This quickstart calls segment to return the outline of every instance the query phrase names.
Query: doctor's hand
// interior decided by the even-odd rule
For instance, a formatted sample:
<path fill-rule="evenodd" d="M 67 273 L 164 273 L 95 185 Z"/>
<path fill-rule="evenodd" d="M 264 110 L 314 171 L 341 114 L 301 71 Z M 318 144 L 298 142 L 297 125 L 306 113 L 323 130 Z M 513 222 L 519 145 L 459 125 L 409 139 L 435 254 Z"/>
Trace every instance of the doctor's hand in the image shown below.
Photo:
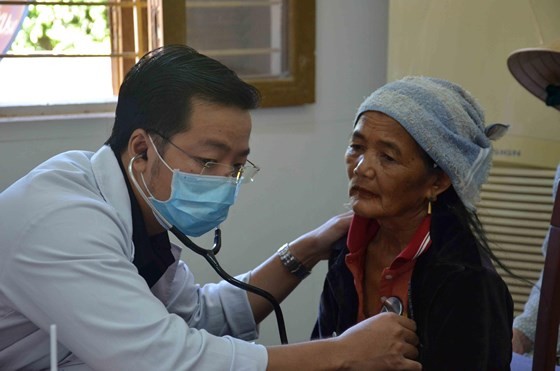
<path fill-rule="evenodd" d="M 413 360 L 419 355 L 416 346 L 418 342 L 415 332 L 416 326 L 414 322 L 404 317 L 391 313 L 383 313 L 361 322 L 337 337 L 312 341 L 279 346 L 267 347 L 268 355 L 268 364 L 267 371 L 294 370 L 340 370 L 359 371 L 366 370 L 370 371 L 401 370 L 421 370 L 421 364 Z"/>
<path fill-rule="evenodd" d="M 418 357 L 416 329 L 415 322 L 407 318 L 391 313 L 381 313 L 357 324 L 346 331 L 341 335 L 333 339 L 340 343 L 341 355 L 350 363 L 348 369 L 355 370 L 421 370 L 421 364 L 413 360 Z"/>
<path fill-rule="evenodd" d="M 290 250 L 295 257 L 310 269 L 318 262 L 329 258 L 332 245 L 347 233 L 353 216 L 353 211 L 349 211 L 333 217 L 317 228 L 301 236 L 290 243 Z"/>

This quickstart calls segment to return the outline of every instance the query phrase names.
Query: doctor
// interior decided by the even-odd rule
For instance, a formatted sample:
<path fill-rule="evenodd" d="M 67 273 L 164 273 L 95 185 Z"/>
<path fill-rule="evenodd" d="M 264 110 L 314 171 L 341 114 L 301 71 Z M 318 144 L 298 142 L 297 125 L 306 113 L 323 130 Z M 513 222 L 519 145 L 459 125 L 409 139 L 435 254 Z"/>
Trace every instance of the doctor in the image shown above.
<path fill-rule="evenodd" d="M 198 236 L 211 230 L 224 220 L 241 184 L 254 176 L 259 169 L 249 160 L 250 110 L 258 107 L 259 91 L 242 81 L 227 67 L 185 46 L 167 46 L 146 54 L 128 73 L 120 89 L 113 131 L 105 146 L 95 153 L 79 151 L 65 152 L 46 161 L 0 194 L 0 370 L 41 370 L 49 367 L 49 326 L 56 323 L 58 336 L 58 364 L 61 369 L 138 370 L 235 370 L 421 369 L 413 360 L 417 354 L 414 322 L 388 313 L 371 318 L 335 338 L 305 343 L 267 347 L 246 341 L 258 338 L 257 324 L 273 310 L 266 301 L 224 282 L 197 286 L 186 264 L 179 259 L 180 249 L 170 243 L 163 218 L 189 236 Z M 269 291 L 279 302 L 287 296 L 316 263 L 329 257 L 328 247 L 347 230 L 350 215 L 340 215 L 292 242 L 257 268 L 236 278 Z"/>

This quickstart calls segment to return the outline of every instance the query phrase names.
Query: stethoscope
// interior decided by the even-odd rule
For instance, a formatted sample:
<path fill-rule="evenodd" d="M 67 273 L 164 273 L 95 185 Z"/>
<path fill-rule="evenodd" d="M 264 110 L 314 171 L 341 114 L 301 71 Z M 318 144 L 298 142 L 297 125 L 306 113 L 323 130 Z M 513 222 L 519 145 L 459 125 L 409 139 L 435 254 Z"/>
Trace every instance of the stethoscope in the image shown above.
<path fill-rule="evenodd" d="M 182 232 L 168 221 L 155 209 L 135 178 L 132 168 L 133 162 L 139 157 L 141 157 L 145 154 L 138 154 L 131 159 L 128 166 L 128 170 L 130 177 L 144 200 L 148 204 L 158 220 L 163 224 L 165 228 L 171 232 L 186 246 L 194 252 L 204 257 L 210 265 L 222 279 L 235 286 L 258 295 L 268 300 L 273 307 L 276 317 L 281 344 L 286 344 L 288 343 L 284 320 L 281 308 L 277 300 L 268 292 L 257 287 L 241 281 L 228 274 L 221 266 L 215 257 L 220 250 L 222 245 L 221 230 L 219 226 L 215 229 L 214 234 L 213 249 L 208 249 L 202 248 L 195 243 Z"/>

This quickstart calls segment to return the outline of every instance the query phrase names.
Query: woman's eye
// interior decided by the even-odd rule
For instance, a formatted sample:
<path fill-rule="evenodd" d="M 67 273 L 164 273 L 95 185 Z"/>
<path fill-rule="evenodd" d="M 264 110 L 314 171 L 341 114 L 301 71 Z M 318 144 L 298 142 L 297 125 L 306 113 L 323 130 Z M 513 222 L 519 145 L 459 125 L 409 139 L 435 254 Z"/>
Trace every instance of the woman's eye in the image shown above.
<path fill-rule="evenodd" d="M 350 143 L 352 144 L 349 144 L 347 151 L 351 153 L 353 153 L 361 151 L 363 148 L 363 146 L 358 144 Z"/>
<path fill-rule="evenodd" d="M 395 160 L 394 158 L 389 155 L 385 153 L 383 153 L 379 156 L 383 159 L 382 160 L 389 162 L 394 162 Z"/>

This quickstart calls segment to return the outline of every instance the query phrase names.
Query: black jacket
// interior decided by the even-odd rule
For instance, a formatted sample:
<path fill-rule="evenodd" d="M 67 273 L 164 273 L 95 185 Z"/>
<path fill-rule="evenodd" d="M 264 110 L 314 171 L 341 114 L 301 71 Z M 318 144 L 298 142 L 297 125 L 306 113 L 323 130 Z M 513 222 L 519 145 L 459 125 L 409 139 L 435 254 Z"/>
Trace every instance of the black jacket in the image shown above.
<path fill-rule="evenodd" d="M 431 232 L 432 244 L 428 250 L 418 258 L 411 278 L 409 311 L 417 325 L 417 333 L 420 340 L 419 358 L 424 370 L 509 370 L 512 351 L 511 345 L 513 313 L 513 303 L 506 284 L 496 272 L 486 254 L 479 251 L 472 235 L 465 230 L 451 213 L 442 212 L 437 215 L 432 215 Z M 341 333 L 356 323 L 358 301 L 351 273 L 345 265 L 345 256 L 348 252 L 345 239 L 337 241 L 332 253 L 321 299 L 318 319 L 311 338 L 325 338 Z"/>

